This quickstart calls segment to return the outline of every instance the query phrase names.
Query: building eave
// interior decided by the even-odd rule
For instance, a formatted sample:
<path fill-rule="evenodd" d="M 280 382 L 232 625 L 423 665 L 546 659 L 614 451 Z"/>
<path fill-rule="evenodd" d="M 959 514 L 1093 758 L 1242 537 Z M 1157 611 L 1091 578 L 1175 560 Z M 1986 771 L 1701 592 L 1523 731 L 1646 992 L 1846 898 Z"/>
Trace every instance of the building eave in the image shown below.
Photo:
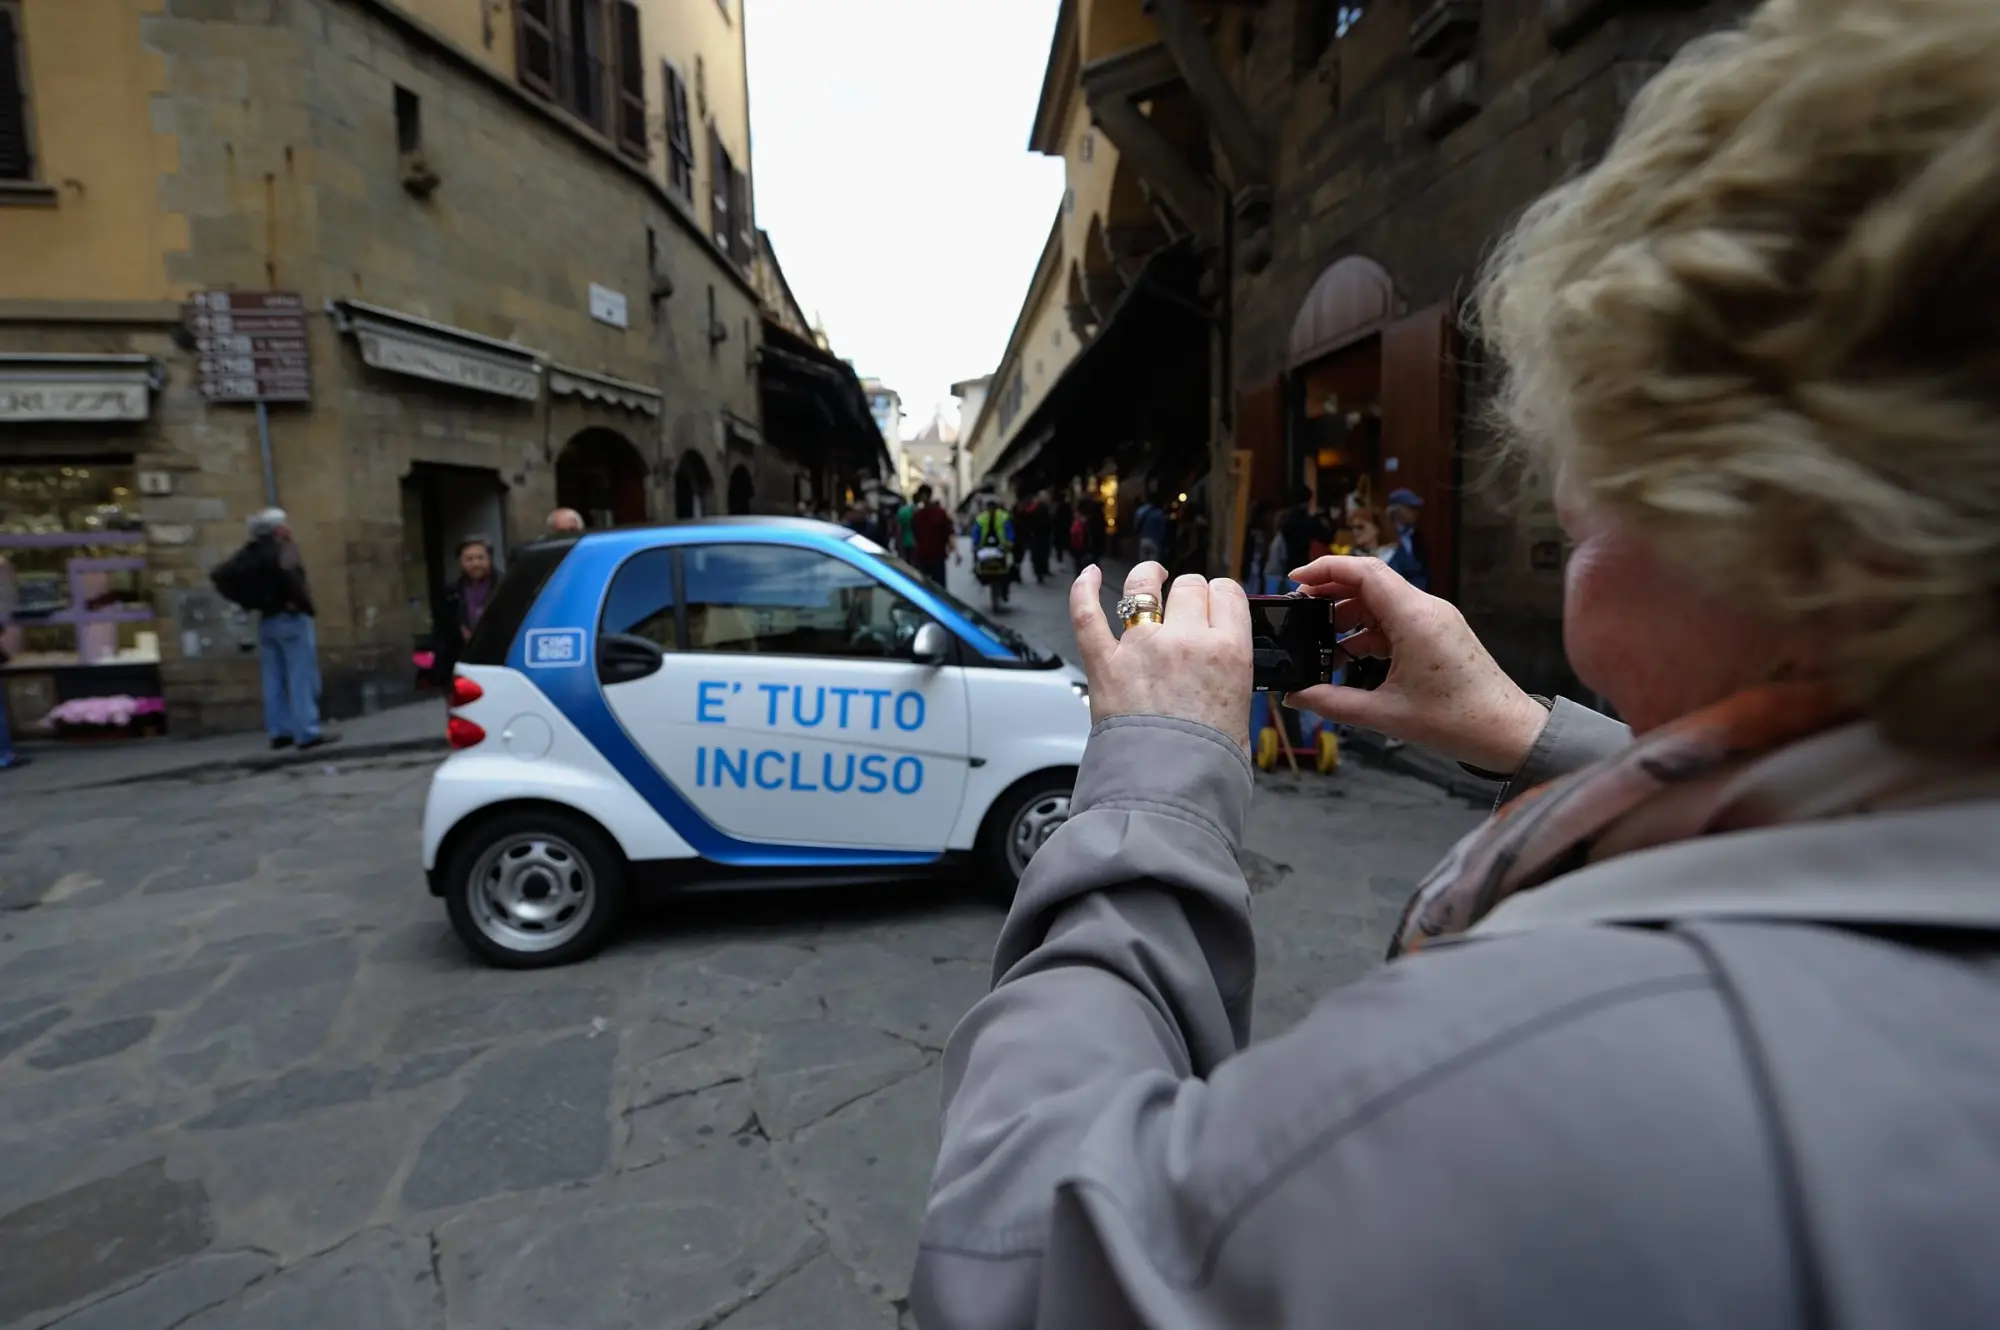
<path fill-rule="evenodd" d="M 1054 283 L 1061 253 L 1062 209 L 1058 207 L 1048 238 L 999 365 L 990 377 L 993 382 L 1003 382 L 1010 367 L 1017 364 L 1022 342 L 1041 302 Z M 969 443 L 976 437 L 989 412 L 997 409 L 997 395 L 989 394 L 972 428 L 961 436 Z"/>
<path fill-rule="evenodd" d="M 1050 156 L 1064 156 L 1065 132 L 1077 92 L 1080 52 L 1078 31 L 1078 0 L 1062 0 L 1045 70 L 1043 86 L 1034 117 L 1029 144 L 1030 151 Z"/>

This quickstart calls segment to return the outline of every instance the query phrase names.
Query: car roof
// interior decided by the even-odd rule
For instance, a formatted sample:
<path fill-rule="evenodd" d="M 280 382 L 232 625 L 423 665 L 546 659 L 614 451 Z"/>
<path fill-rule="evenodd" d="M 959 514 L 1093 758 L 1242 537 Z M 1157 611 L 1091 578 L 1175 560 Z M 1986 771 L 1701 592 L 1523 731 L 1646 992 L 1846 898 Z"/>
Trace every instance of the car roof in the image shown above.
<path fill-rule="evenodd" d="M 772 529 L 842 537 L 852 534 L 850 529 L 839 524 L 819 519 L 780 515 L 712 515 L 669 522 L 623 526 L 607 530 L 587 531 L 578 539 L 596 540 L 612 537 L 628 537 L 635 533 L 647 531 L 665 531 L 695 527 L 710 529 L 745 528 Z"/>

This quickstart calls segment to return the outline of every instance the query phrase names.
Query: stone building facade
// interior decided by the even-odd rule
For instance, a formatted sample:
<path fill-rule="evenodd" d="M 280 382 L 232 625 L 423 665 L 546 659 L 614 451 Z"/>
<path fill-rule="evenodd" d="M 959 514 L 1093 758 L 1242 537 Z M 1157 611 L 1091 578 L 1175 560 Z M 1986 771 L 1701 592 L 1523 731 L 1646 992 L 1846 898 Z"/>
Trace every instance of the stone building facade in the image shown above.
<path fill-rule="evenodd" d="M 1173 422 L 1106 419 L 1103 402 L 1160 400 L 1162 389 L 1145 376 L 1162 363 L 1178 363 L 1177 383 L 1206 379 L 1207 408 L 1174 406 L 1183 427 L 1206 433 L 1207 476 L 1185 518 L 1207 523 L 1209 570 L 1241 576 L 1248 571 L 1247 526 L 1272 521 L 1303 492 L 1326 509 L 1374 507 L 1402 487 L 1425 498 L 1419 529 L 1436 590 L 1455 600 L 1515 677 L 1542 692 L 1578 692 L 1561 654 L 1561 571 L 1567 550 L 1547 496 L 1495 473 L 1479 348 L 1467 344 L 1461 314 L 1482 254 L 1529 201 L 1602 154 L 1637 89 L 1688 40 L 1740 13 L 1738 0 L 1271 0 L 1067 0 L 1060 7 L 1033 145 L 1069 163 L 1058 273 L 1079 345 L 1019 424 L 1001 429 L 991 402 L 972 431 L 973 457 L 996 474 L 1090 475 L 1120 429 L 1168 438 Z M 1194 254 L 1200 275 L 1189 288 L 1160 290 L 1168 252 Z M 1166 335 L 1175 318 L 1206 324 L 1193 335 Z M 1032 340 L 1031 312 L 1024 312 L 1013 341 Z"/>
<path fill-rule="evenodd" d="M 32 635 L 5 678 L 20 724 L 43 704 L 153 669 L 176 733 L 254 727 L 260 714 L 249 626 L 209 590 L 206 572 L 242 542 L 244 519 L 272 497 L 288 511 L 314 583 L 326 711 L 343 715 L 407 698 L 461 539 L 478 533 L 505 551 L 535 537 L 558 502 L 603 525 L 724 511 L 790 511 L 813 462 L 767 445 L 761 427 L 759 360 L 764 314 L 752 276 L 762 259 L 748 224 L 747 93 L 741 130 L 696 132 L 672 85 L 703 54 L 611 47 L 646 98 L 618 100 L 617 69 L 597 66 L 600 118 L 507 69 L 523 19 L 551 13 L 546 0 L 503 6 L 466 0 L 459 31 L 428 21 L 453 0 L 66 0 L 62 6 L 10 4 L 37 159 L 0 189 L 0 527 L 51 527 L 10 556 L 16 578 L 47 591 L 72 553 L 130 555 L 83 587 L 120 617 L 65 667 L 54 621 L 22 616 Z M 208 401 L 184 302 L 196 292 L 298 292 L 305 308 L 311 401 L 269 406 L 269 482 L 254 407 Z M 601 36 L 678 31 L 628 2 L 576 5 L 605 18 Z M 740 30 L 706 57 L 708 98 L 741 88 Z M 125 393 L 120 411 L 46 393 L 104 382 Z M 680 140 L 713 148 L 715 192 L 675 156 Z M 6 507 L 8 475 L 29 478 L 34 495 Z"/>

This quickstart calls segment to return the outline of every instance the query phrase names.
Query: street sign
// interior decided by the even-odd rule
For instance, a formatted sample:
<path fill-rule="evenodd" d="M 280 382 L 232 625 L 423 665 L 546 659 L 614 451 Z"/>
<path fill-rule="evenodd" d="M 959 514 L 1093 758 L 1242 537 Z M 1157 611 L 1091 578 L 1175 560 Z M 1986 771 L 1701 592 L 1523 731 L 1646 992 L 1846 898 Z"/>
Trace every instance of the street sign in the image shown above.
<path fill-rule="evenodd" d="M 296 292 L 197 292 L 186 306 L 186 326 L 194 341 L 200 390 L 213 402 L 306 402 L 311 398 L 310 360 L 304 303 Z"/>

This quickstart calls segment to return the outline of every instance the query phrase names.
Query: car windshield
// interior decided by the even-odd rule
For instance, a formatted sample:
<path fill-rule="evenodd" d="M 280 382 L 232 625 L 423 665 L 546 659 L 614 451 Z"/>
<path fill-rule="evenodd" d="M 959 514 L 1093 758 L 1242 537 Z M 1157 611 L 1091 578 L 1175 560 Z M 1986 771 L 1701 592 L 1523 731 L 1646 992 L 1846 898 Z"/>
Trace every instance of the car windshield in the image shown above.
<path fill-rule="evenodd" d="M 940 599 L 969 621 L 975 624 L 1022 660 L 1037 665 L 1045 665 L 1059 660 L 1054 654 L 1038 647 L 1016 631 L 989 618 L 911 565 L 864 536 L 855 536 L 848 541 L 850 545 L 891 566 L 928 588 Z"/>

